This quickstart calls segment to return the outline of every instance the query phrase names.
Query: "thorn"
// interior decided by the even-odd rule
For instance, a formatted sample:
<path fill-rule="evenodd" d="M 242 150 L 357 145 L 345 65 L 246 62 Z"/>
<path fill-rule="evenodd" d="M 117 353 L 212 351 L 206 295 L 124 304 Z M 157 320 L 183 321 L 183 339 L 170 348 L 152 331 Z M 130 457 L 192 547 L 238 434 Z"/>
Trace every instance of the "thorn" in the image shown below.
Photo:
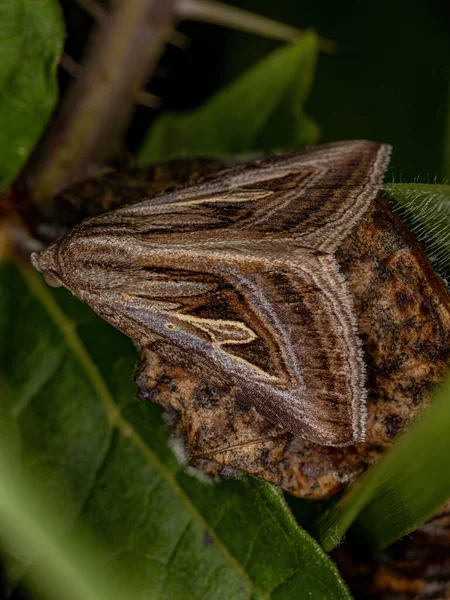
<path fill-rule="evenodd" d="M 201 21 L 269 38 L 287 42 L 297 41 L 303 34 L 301 30 L 269 18 L 232 6 L 213 0 L 179 0 L 177 9 L 179 19 Z M 336 43 L 331 40 L 319 38 L 319 48 L 323 51 L 330 53 L 335 53 L 337 49 Z"/>
<path fill-rule="evenodd" d="M 136 103 L 142 106 L 150 108 L 155 109 L 155 110 L 160 108 L 162 103 L 162 99 L 155 95 L 144 90 L 140 90 L 135 96 Z"/>
<path fill-rule="evenodd" d="M 73 59 L 67 54 L 65 54 L 61 57 L 59 65 L 63 69 L 71 76 L 75 79 L 77 79 L 82 76 L 83 71 L 83 67 Z"/>
<path fill-rule="evenodd" d="M 182 33 L 178 31 L 174 30 L 171 35 L 169 39 L 169 43 L 176 47 L 180 49 L 185 49 L 190 45 L 191 41 L 189 37 Z"/>
<path fill-rule="evenodd" d="M 214 0 L 179 0 L 178 13 L 181 18 L 192 20 L 208 22 L 214 24 L 285 41 L 292 41 L 296 39 L 301 35 L 301 31 L 295 28 L 265 17 L 250 12 L 239 8 L 221 3 Z"/>

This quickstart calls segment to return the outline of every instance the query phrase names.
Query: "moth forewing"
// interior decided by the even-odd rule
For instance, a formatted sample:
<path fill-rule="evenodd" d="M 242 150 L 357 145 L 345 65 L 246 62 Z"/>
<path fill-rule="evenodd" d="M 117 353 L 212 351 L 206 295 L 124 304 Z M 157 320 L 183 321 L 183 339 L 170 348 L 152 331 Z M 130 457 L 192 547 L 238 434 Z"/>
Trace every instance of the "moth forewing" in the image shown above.
<path fill-rule="evenodd" d="M 104 318 L 137 341 L 198 376 L 233 386 L 240 400 L 255 407 L 263 416 L 294 434 L 325 445 L 347 445 L 363 439 L 365 419 L 364 366 L 350 292 L 335 259 L 336 249 L 364 214 L 381 185 L 389 154 L 389 147 L 366 141 L 336 143 L 284 154 L 236 167 L 142 202 L 85 221 L 34 259 L 34 264 L 40 271 L 49 271 Z"/>

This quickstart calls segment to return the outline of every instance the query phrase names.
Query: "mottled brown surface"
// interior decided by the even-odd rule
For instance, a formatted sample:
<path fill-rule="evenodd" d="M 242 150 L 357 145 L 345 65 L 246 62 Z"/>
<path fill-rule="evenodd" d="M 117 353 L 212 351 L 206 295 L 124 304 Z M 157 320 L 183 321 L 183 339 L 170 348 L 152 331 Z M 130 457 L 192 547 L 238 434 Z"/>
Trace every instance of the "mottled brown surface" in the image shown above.
<path fill-rule="evenodd" d="M 265 478 L 297 496 L 318 499 L 334 494 L 363 471 L 379 457 L 382 447 L 389 445 L 402 429 L 427 406 L 433 386 L 443 378 L 450 351 L 450 299 L 444 284 L 431 268 L 420 247 L 383 198 L 378 197 L 356 229 L 342 244 L 337 254 L 338 261 L 347 277 L 354 300 L 359 330 L 365 347 L 369 393 L 367 443 L 345 448 L 334 448 L 322 446 L 296 438 L 266 421 L 252 409 L 245 407 L 234 398 L 233 390 L 198 383 L 192 376 L 166 364 L 148 350 L 143 350 L 136 380 L 142 397 L 161 403 L 168 410 L 175 433 L 184 440 L 191 462 L 211 473 L 219 473 L 223 467 L 234 467 Z"/>
<path fill-rule="evenodd" d="M 353 295 L 360 334 L 364 340 L 367 358 L 369 395 L 368 408 L 367 441 L 382 445 L 389 444 L 408 422 L 419 414 L 427 404 L 431 387 L 443 379 L 450 352 L 450 298 L 442 280 L 436 275 L 415 239 L 384 200 L 380 197 L 354 234 L 348 237 L 339 250 L 338 259 L 348 279 Z"/>
<path fill-rule="evenodd" d="M 332 554 L 337 564 L 341 573 L 351 589 L 356 600 L 450 600 L 450 507 L 448 503 L 441 513 L 406 538 L 402 539 L 387 550 L 371 556 L 362 553 L 359 548 L 343 545 Z"/>

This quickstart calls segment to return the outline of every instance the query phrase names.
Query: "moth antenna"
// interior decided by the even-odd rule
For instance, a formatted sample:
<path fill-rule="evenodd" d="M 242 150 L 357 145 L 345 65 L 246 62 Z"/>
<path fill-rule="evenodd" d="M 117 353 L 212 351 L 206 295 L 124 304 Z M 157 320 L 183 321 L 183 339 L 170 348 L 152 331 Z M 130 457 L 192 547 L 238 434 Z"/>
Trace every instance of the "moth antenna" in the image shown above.
<path fill-rule="evenodd" d="M 287 42 L 291 42 L 299 39 L 304 32 L 296 28 L 266 17 L 232 6 L 212 0 L 180 0 L 177 9 L 178 15 L 182 19 L 205 22 L 269 38 Z M 334 54 L 337 50 L 337 44 L 331 40 L 319 38 L 319 46 L 322 51 Z"/>

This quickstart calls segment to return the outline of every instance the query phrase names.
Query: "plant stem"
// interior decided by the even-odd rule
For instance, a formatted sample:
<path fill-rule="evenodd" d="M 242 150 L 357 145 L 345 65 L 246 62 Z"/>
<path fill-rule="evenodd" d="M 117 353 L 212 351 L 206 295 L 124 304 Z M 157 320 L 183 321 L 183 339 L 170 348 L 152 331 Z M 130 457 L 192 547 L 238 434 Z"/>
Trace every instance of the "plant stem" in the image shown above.
<path fill-rule="evenodd" d="M 292 27 L 213 0 L 112 0 L 112 9 L 110 13 L 94 0 L 77 0 L 97 20 L 98 26 L 88 46 L 88 51 L 79 72 L 50 127 L 25 168 L 22 178 L 30 191 L 33 202 L 43 215 L 51 219 L 54 208 L 53 197 L 63 189 L 93 174 L 116 153 L 137 101 L 155 102 L 150 96 L 142 92 L 146 82 L 155 71 L 167 43 L 173 39 L 177 22 L 183 19 L 193 19 L 222 25 L 286 41 L 298 40 L 302 32 Z M 329 42 L 322 40 L 322 45 Z"/>
<path fill-rule="evenodd" d="M 94 162 L 105 161 L 113 155 L 131 116 L 137 95 L 156 68 L 159 59 L 176 25 L 176 0 L 123 0 L 114 2 L 112 11 L 93 35 L 83 67 L 83 75 L 75 81 L 50 129 L 35 153 L 27 168 L 25 178 L 37 206 L 45 215 L 50 215 L 53 196 L 63 188 L 89 175 L 95 168 Z"/>

